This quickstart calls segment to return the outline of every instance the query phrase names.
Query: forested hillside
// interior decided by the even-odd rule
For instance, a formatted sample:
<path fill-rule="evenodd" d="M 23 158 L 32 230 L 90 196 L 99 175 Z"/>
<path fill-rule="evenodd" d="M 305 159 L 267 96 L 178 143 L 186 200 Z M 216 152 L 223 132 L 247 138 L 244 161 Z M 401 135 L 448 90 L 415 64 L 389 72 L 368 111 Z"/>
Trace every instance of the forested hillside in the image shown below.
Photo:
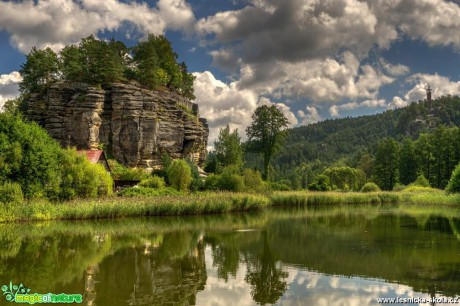
<path fill-rule="evenodd" d="M 331 119 L 306 126 L 289 129 L 285 144 L 272 163 L 275 180 L 300 180 L 301 173 L 307 172 L 311 178 L 320 173 L 326 168 L 332 166 L 345 166 L 358 167 L 364 156 L 367 155 L 373 158 L 380 140 L 386 137 L 393 138 L 399 142 L 408 137 L 414 140 L 421 134 L 429 132 L 440 126 L 460 126 L 460 98 L 456 96 L 444 96 L 430 102 L 425 101 L 413 102 L 407 107 L 394 110 L 389 110 L 379 114 L 354 118 Z M 259 166 L 260 162 L 253 155 L 247 155 L 246 160 L 249 167 Z"/>

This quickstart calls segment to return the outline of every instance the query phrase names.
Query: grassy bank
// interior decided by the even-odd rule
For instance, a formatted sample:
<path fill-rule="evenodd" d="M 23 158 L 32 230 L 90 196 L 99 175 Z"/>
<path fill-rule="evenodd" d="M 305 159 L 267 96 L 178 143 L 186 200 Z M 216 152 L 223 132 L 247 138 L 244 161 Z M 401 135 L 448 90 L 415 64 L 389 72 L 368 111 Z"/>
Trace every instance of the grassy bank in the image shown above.
<path fill-rule="evenodd" d="M 68 220 L 91 219 L 116 218 L 143 216 L 171 216 L 227 213 L 232 212 L 260 210 L 269 205 L 269 199 L 262 195 L 238 193 L 208 193 L 204 194 L 197 194 L 173 196 L 138 197 L 111 197 L 94 200 L 89 200 L 71 201 L 59 204 L 54 204 L 47 202 L 25 202 L 21 204 L 0 206 L 0 222 L 39 220 L 52 220 L 57 219 Z"/>
<path fill-rule="evenodd" d="M 213 214 L 261 210 L 271 206 L 294 206 L 325 205 L 360 204 L 383 204 L 396 203 L 442 205 L 451 205 L 460 204 L 460 195 L 455 194 L 449 195 L 439 190 L 419 190 L 414 192 L 381 192 L 365 193 L 351 192 L 347 193 L 333 192 L 308 192 L 304 191 L 286 192 L 276 192 L 270 195 L 243 193 L 220 192 L 180 195 L 169 195 L 150 197 L 110 197 L 94 200 L 76 200 L 58 204 L 42 201 L 32 201 L 18 204 L 0 205 L 0 222 L 51 220 L 74 220 L 115 218 L 149 216 L 169 216 Z"/>

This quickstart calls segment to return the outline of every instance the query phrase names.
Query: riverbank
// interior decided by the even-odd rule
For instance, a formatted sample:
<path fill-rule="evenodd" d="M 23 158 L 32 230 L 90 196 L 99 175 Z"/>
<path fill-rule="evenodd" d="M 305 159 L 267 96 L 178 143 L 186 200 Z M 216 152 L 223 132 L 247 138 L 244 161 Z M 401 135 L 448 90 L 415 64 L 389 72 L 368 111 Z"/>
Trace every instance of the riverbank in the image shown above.
<path fill-rule="evenodd" d="M 351 192 L 347 193 L 335 192 L 308 192 L 304 191 L 282 192 L 275 192 L 271 194 L 260 194 L 220 192 L 189 194 L 169 196 L 139 197 L 110 197 L 92 200 L 76 200 L 57 204 L 44 201 L 32 201 L 19 204 L 0 205 L 0 222 L 59 220 L 77 220 L 134 217 L 218 214 L 261 210 L 273 206 L 299 206 L 322 205 L 361 204 L 377 204 L 404 203 L 438 205 L 454 205 L 460 203 L 460 195 L 455 194 L 449 195 L 439 190 L 428 190 L 430 191 L 406 192 L 381 192 L 365 193 Z"/>

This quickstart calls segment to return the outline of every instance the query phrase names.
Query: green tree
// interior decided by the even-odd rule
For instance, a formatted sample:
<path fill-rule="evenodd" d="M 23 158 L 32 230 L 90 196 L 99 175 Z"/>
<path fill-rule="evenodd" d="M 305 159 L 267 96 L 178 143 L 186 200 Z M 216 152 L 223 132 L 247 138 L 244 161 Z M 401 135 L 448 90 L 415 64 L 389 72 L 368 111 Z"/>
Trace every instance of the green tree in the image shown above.
<path fill-rule="evenodd" d="M 407 185 L 415 181 L 417 177 L 418 170 L 417 161 L 415 154 L 415 147 L 413 142 L 409 139 L 405 139 L 402 144 L 400 153 L 399 166 L 399 182 L 405 185 Z"/>
<path fill-rule="evenodd" d="M 26 61 L 21 67 L 19 71 L 22 77 L 22 80 L 19 86 L 21 93 L 42 92 L 45 90 L 54 82 L 59 78 L 59 63 L 58 58 L 55 52 L 49 48 L 43 50 L 39 50 L 33 47 L 30 53 L 26 57 Z"/>
<path fill-rule="evenodd" d="M 264 161 L 264 177 L 266 180 L 269 176 L 269 168 L 270 162 L 273 156 L 279 149 L 286 135 L 285 130 L 288 125 L 288 121 L 281 111 L 273 105 L 272 106 L 262 105 L 257 108 L 252 116 L 252 122 L 246 131 L 248 138 L 248 149 L 253 152 L 262 154 Z"/>
<path fill-rule="evenodd" d="M 157 36 L 150 34 L 147 40 L 138 44 L 133 49 L 133 61 L 135 65 L 134 73 L 139 81 L 146 86 L 153 88 L 157 86 L 163 86 L 168 88 L 177 90 L 184 95 L 189 97 L 193 97 L 193 83 L 194 77 L 188 73 L 185 63 L 181 64 L 176 63 L 178 55 L 173 51 L 171 43 L 163 35 Z"/>
<path fill-rule="evenodd" d="M 459 193 L 460 191 L 460 164 L 456 166 L 456 167 L 452 173 L 452 175 L 446 188 L 446 191 L 450 193 Z"/>
<path fill-rule="evenodd" d="M 91 84 L 107 84 L 113 82 L 122 80 L 125 68 L 123 54 L 121 51 L 122 47 L 119 43 L 102 41 L 97 39 L 92 35 L 81 40 L 79 47 L 83 60 L 84 74 L 83 80 Z"/>
<path fill-rule="evenodd" d="M 394 140 L 389 138 L 385 138 L 379 142 L 378 147 L 375 158 L 375 165 L 374 165 L 376 181 L 380 188 L 384 190 L 392 190 L 397 181 L 398 173 L 399 148 L 399 144 Z"/>
<path fill-rule="evenodd" d="M 190 167 L 185 160 L 178 159 L 173 161 L 167 170 L 168 179 L 172 186 L 174 188 L 179 191 L 187 191 L 192 181 L 192 175 Z"/>
<path fill-rule="evenodd" d="M 343 167 L 334 167 L 326 169 L 323 174 L 329 177 L 329 182 L 331 190 L 332 189 L 351 190 L 359 191 L 365 183 L 365 173 L 362 171 L 354 168 L 342 166 Z"/>
<path fill-rule="evenodd" d="M 63 48 L 59 53 L 62 70 L 63 78 L 68 81 L 84 81 L 85 75 L 85 59 L 82 50 L 78 46 L 70 45 Z"/>
<path fill-rule="evenodd" d="M 217 139 L 214 143 L 215 148 L 215 152 L 218 163 L 223 167 L 232 166 L 241 167 L 243 163 L 243 151 L 241 143 L 241 138 L 238 133 L 238 131 L 236 128 L 232 133 L 228 125 L 219 131 L 219 135 Z"/>

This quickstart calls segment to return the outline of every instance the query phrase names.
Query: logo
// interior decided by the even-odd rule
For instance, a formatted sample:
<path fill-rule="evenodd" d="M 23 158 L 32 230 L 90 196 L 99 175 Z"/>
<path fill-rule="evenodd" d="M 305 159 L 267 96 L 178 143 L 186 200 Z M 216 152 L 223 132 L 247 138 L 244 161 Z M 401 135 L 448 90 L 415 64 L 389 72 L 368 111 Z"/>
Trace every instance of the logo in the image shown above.
<path fill-rule="evenodd" d="M 45 294 L 37 293 L 30 293 L 31 289 L 26 287 L 22 283 L 18 285 L 15 285 L 10 281 L 9 285 L 3 285 L 1 288 L 3 295 L 7 301 L 17 303 L 25 303 L 29 304 L 44 303 L 82 303 L 82 294 L 66 294 L 62 293 L 58 294 L 49 293 Z"/>

